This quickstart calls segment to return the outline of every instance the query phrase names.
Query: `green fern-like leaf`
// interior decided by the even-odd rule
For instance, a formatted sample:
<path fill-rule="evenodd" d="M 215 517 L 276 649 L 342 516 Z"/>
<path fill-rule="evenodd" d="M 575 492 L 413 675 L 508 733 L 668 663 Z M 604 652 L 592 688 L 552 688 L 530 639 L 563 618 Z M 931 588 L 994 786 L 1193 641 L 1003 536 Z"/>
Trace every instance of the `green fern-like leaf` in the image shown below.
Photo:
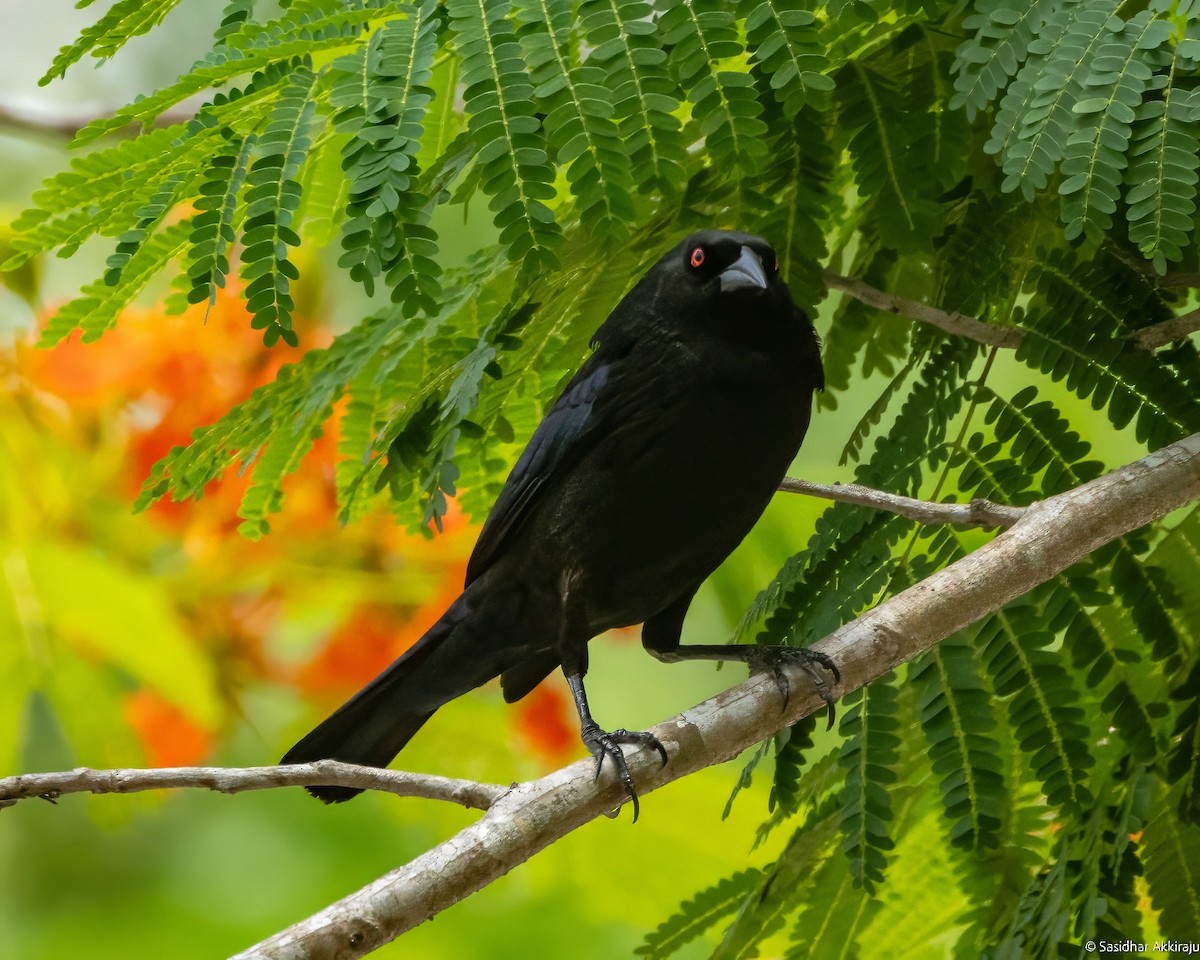
<path fill-rule="evenodd" d="M 516 12 L 523 25 L 519 35 L 527 57 L 533 83 L 545 116 L 544 125 L 548 142 L 556 145 L 555 160 L 567 166 L 567 177 L 572 194 L 578 199 L 581 219 L 602 238 L 625 240 L 629 234 L 626 225 L 635 218 L 632 196 L 632 171 L 628 156 L 622 144 L 603 70 L 590 64 L 572 65 L 569 47 L 572 23 L 571 4 L 563 0 L 520 0 Z"/>
<path fill-rule="evenodd" d="M 1152 17 L 1149 11 L 1142 11 L 1131 18 L 1119 32 L 1114 29 L 1099 48 L 1083 87 L 1083 96 L 1072 109 L 1084 122 L 1069 136 L 1062 164 L 1063 177 L 1058 191 L 1063 197 L 1062 217 L 1066 226 L 1065 235 L 1069 241 L 1085 231 L 1097 236 L 1110 229 L 1119 198 L 1136 111 L 1153 74 L 1141 51 L 1157 49 L 1171 37 L 1171 23 Z"/>
<path fill-rule="evenodd" d="M 999 90 L 1004 88 L 1028 55 L 1030 44 L 1037 35 L 1053 4 L 1053 0 L 1041 0 L 1020 4 L 1010 0 L 979 0 L 973 5 L 976 11 L 963 21 L 964 28 L 975 34 L 958 48 L 955 63 L 955 94 L 950 106 L 955 108 L 965 106 L 969 117 L 987 108 Z"/>
<path fill-rule="evenodd" d="M 743 0 L 738 11 L 743 15 L 748 49 L 754 66 L 762 72 L 788 117 L 795 117 L 806 104 L 834 89 L 834 80 L 826 74 L 830 63 L 820 44 L 818 23 L 814 14 L 796 0 Z"/>
<path fill-rule="evenodd" d="M 414 334 L 425 324 L 425 320 L 405 320 L 383 313 L 338 336 L 329 347 L 307 351 L 298 363 L 283 367 L 275 381 L 260 388 L 215 423 L 195 431 L 190 446 L 174 448 L 167 457 L 155 464 L 134 507 L 141 510 L 171 492 L 176 500 L 200 495 L 208 484 L 241 459 L 243 469 L 248 469 L 279 432 L 290 438 L 313 438 L 331 407 L 352 381 L 385 352 L 400 353 L 412 346 Z M 268 485 L 262 484 L 258 501 L 266 511 L 280 502 Z M 255 525 L 266 513 L 250 515 L 243 509 L 242 518 Z"/>
<path fill-rule="evenodd" d="M 1200 512 L 1194 509 L 1158 541 L 1151 556 L 1154 565 L 1170 574 L 1176 606 L 1171 610 L 1171 614 L 1178 623 L 1182 636 L 1200 636 L 1200 580 L 1191 576 L 1190 572 L 1200 555 Z"/>
<path fill-rule="evenodd" d="M 1167 777 L 1170 782 L 1178 784 L 1179 802 L 1178 808 L 1179 816 L 1190 824 L 1200 827 L 1200 663 L 1193 666 L 1186 677 L 1171 694 L 1171 698 L 1179 704 L 1179 712 L 1173 732 L 1174 746 L 1168 760 Z"/>
<path fill-rule="evenodd" d="M 1118 333 L 1126 318 L 1163 309 L 1154 294 L 1139 289 L 1097 264 L 1081 265 L 1071 255 L 1054 250 L 1035 269 L 1035 282 L 1045 308 L 1034 307 L 1026 326 L 1027 334 L 1017 350 L 1018 359 L 1062 382 L 1082 399 L 1089 399 L 1096 409 L 1102 409 L 1117 430 L 1134 421 L 1137 440 L 1158 447 L 1200 429 L 1200 406 L 1192 392 L 1181 388 L 1167 369 L 1151 355 L 1134 347 Z"/>
<path fill-rule="evenodd" d="M 973 147 L 970 126 L 964 112 L 950 109 L 952 95 L 949 78 L 952 67 L 952 55 L 942 34 L 922 22 L 897 38 L 898 57 L 903 64 L 902 80 L 911 104 L 909 113 L 915 114 L 908 150 L 910 166 L 927 168 L 931 182 L 927 188 L 931 198 L 937 198 L 960 183 L 967 171 L 969 158 Z"/>
<path fill-rule="evenodd" d="M 870 209 L 881 238 L 889 246 L 898 247 L 929 239 L 933 235 L 938 209 L 929 196 L 937 184 L 932 171 L 920 165 L 912 153 L 913 144 L 925 138 L 922 126 L 935 123 L 934 115 L 914 112 L 906 93 L 895 80 L 856 61 L 838 74 L 836 97 L 840 107 L 840 126 L 850 137 L 848 145 L 859 191 L 875 201 Z M 928 175 L 928 183 L 922 183 L 922 175 Z"/>
<path fill-rule="evenodd" d="M 721 69 L 720 63 L 744 55 L 732 13 L 715 0 L 694 0 L 684 3 L 659 0 L 659 30 L 662 41 L 669 50 L 669 64 L 682 89 L 686 90 L 707 149 L 734 176 L 746 176 L 756 172 L 765 154 L 764 137 L 768 130 L 760 117 L 762 108 L 754 92 L 752 79 L 746 72 Z"/>
<path fill-rule="evenodd" d="M 756 869 L 749 869 L 734 874 L 682 903 L 678 911 L 647 936 L 642 945 L 635 949 L 635 954 L 648 957 L 654 960 L 671 956 L 686 944 L 712 927 L 723 918 L 735 912 L 742 900 L 762 882 L 762 872 Z"/>
<path fill-rule="evenodd" d="M 813 747 L 812 733 L 818 721 L 814 715 L 802 719 L 776 736 L 775 769 L 768 806 L 773 811 L 778 804 L 782 811 L 795 812 L 798 804 L 801 771 L 807 761 L 806 752 Z"/>
<path fill-rule="evenodd" d="M 1144 858 L 1150 895 L 1159 917 L 1160 929 L 1165 936 L 1185 941 L 1195 938 L 1195 931 L 1200 928 L 1200 849 L 1200 826 L 1193 823 L 1180 822 L 1171 815 L 1169 803 L 1163 802 L 1158 813 L 1146 827 L 1145 840 L 1146 851 Z"/>
<path fill-rule="evenodd" d="M 934 771 L 941 779 L 939 784 L 946 816 L 952 821 L 949 834 L 951 843 L 967 849 L 982 849 L 996 846 L 1004 812 L 1009 801 L 1000 762 L 1001 752 L 993 734 L 996 724 L 988 692 L 982 683 L 969 641 L 953 635 L 915 663 L 909 675 L 919 697 L 918 708 Z"/>
<path fill-rule="evenodd" d="M 14 254 L 2 267 L 12 269 L 39 253 L 58 248 L 61 256 L 71 256 L 86 238 L 97 233 L 107 236 L 118 236 L 149 220 L 156 224 L 175 197 L 185 194 L 190 174 L 201 175 L 206 155 L 222 135 L 212 124 L 199 119 L 153 132 L 136 139 L 74 159 L 69 170 L 49 178 L 33 196 L 34 207 L 22 213 L 15 222 Z"/>
<path fill-rule="evenodd" d="M 1088 746 L 1089 733 L 1071 678 L 1053 649 L 1054 635 L 1045 630 L 1037 609 L 1028 604 L 1011 605 L 984 622 L 973 642 L 998 695 L 1007 698 L 1008 717 L 1021 748 L 1027 755 L 1050 804 L 1075 813 L 1092 801 L 1086 782 L 1088 770 L 1095 764 Z"/>
<path fill-rule="evenodd" d="M 923 358 L 923 354 L 914 354 L 896 374 L 864 414 L 852 430 L 840 455 L 838 465 L 844 466 L 851 462 L 858 462 L 861 457 L 861 451 L 872 430 L 878 426 L 887 410 L 918 364 Z"/>
<path fill-rule="evenodd" d="M 843 849 L 849 859 L 851 877 L 870 894 L 883 882 L 888 853 L 894 845 L 890 830 L 893 813 L 888 785 L 896 783 L 900 742 L 897 715 L 897 695 L 889 674 L 843 699 L 846 710 L 839 729 L 845 740 L 839 758 L 847 777 L 842 793 L 841 830 L 844 836 Z"/>
<path fill-rule="evenodd" d="M 533 92 L 509 16 L 509 3 L 480 0 L 450 0 L 447 7 L 461 60 L 469 133 L 477 149 L 476 158 L 484 191 L 492 198 L 489 206 L 511 261 L 523 261 L 529 269 L 558 267 L 554 249 L 562 235 L 554 213 L 544 202 L 555 198 L 554 172 L 547 156 L 539 122 L 535 114 Z"/>
<path fill-rule="evenodd" d="M 174 224 L 152 235 L 142 243 L 124 264 L 115 282 L 110 284 L 104 279 L 86 284 L 81 290 L 81 296 L 70 301 L 58 309 L 41 333 L 39 345 L 48 347 L 57 343 L 76 329 L 81 329 L 84 342 L 94 341 L 115 324 L 120 313 L 185 247 L 189 239 L 190 225 L 185 222 Z"/>
<path fill-rule="evenodd" d="M 217 289 L 224 287 L 230 268 L 227 252 L 235 240 L 235 222 L 238 201 L 256 141 L 252 136 L 240 141 L 234 140 L 229 145 L 229 150 L 215 155 L 200 187 L 200 199 L 194 204 L 199 213 L 193 218 L 187 271 L 191 284 L 187 299 L 189 303 L 215 302 Z"/>
<path fill-rule="evenodd" d="M 1180 260 L 1195 230 L 1198 155 L 1200 151 L 1200 134 L 1186 93 L 1176 85 L 1176 73 L 1179 68 L 1180 54 L 1176 46 L 1169 73 L 1163 79 L 1161 99 L 1147 98 L 1138 106 L 1134 123 L 1130 165 L 1125 179 L 1129 187 L 1125 197 L 1130 238 L 1161 274 L 1166 272 L 1168 262 Z"/>
<path fill-rule="evenodd" d="M 803 907 L 798 914 L 791 932 L 791 944 L 785 960 L 807 960 L 814 957 L 838 956 L 850 960 L 871 955 L 869 951 L 863 952 L 858 945 L 859 936 L 880 909 L 881 901 L 855 882 L 846 857 L 832 855 L 823 862 L 808 885 Z"/>
<path fill-rule="evenodd" d="M 297 64 L 274 107 L 270 124 L 259 140 L 260 153 L 247 174 L 241 276 L 246 282 L 246 308 L 252 315 L 251 326 L 264 331 L 264 342 L 269 346 L 281 338 L 292 346 L 299 342 L 290 320 L 294 304 L 289 292 L 290 283 L 298 278 L 298 272 L 288 255 L 288 248 L 299 245 L 300 238 L 293 228 L 293 214 L 299 204 L 300 186 L 295 180 L 310 141 L 310 128 L 315 110 L 313 89 L 318 77 L 307 64 Z"/>
<path fill-rule="evenodd" d="M 146 33 L 159 24 L 181 0 L 119 0 L 94 24 L 84 29 L 76 41 L 61 48 L 48 71 L 38 82 L 44 86 L 57 77 L 64 76 L 68 68 L 88 54 L 101 60 L 109 58 L 129 40 Z"/>
<path fill-rule="evenodd" d="M 388 21 L 361 49 L 332 63 L 331 103 L 340 110 L 334 119 L 339 132 L 351 134 L 342 149 L 342 167 L 350 183 L 339 263 L 372 294 L 375 278 L 384 272 L 392 289 L 392 299 L 412 311 L 435 311 L 439 293 L 436 234 L 427 226 L 427 199 L 416 186 L 416 164 L 427 106 L 434 93 L 426 84 L 430 79 L 439 22 L 429 0 L 407 10 L 405 17 Z"/>
<path fill-rule="evenodd" d="M 299 58 L 347 52 L 361 44 L 364 27 L 381 16 L 373 2 L 358 8 L 344 9 L 332 14 L 308 10 L 296 3 L 277 20 L 265 25 L 247 20 L 173 84 L 117 110 L 112 116 L 96 119 L 79 131 L 72 145 L 81 146 L 133 123 L 148 124 L 166 110 L 191 96 L 253 74 L 262 73 L 264 80 L 272 82 L 286 81 L 292 63 Z M 270 82 L 261 82 L 254 85 L 259 95 L 270 88 Z"/>
<path fill-rule="evenodd" d="M 640 191 L 659 190 L 665 193 L 675 193 L 685 178 L 684 170 L 686 159 L 682 134 L 676 112 L 680 107 L 676 87 L 666 71 L 666 54 L 656 40 L 652 6 L 642 0 L 580 0 L 578 15 L 587 42 L 591 47 L 587 62 L 605 70 L 605 88 L 609 91 L 621 139 L 630 158 L 635 184 Z"/>
<path fill-rule="evenodd" d="M 755 945 L 781 929 L 798 906 L 806 901 L 817 873 L 824 862 L 835 857 L 835 843 L 838 821 L 835 797 L 830 802 L 822 803 L 807 816 L 803 824 L 795 830 L 777 860 L 765 869 L 758 889 L 743 898 L 737 913 L 712 956 L 712 960 L 735 960 L 755 950 Z"/>
<path fill-rule="evenodd" d="M 1020 465 L 1027 479 L 1038 478 L 1041 497 L 1053 496 L 1095 479 L 1103 472 L 1104 466 L 1100 461 L 1088 458 L 1092 448 L 1070 425 L 1051 400 L 1038 399 L 1038 389 L 1030 385 L 1011 397 L 1002 397 L 986 387 L 981 387 L 976 393 L 979 403 L 988 403 L 983 422 L 990 425 L 997 442 L 1011 443 L 1014 461 Z M 994 487 L 988 491 L 1011 496 L 1015 491 Z M 966 486 L 970 490 L 974 483 L 967 479 Z"/>
<path fill-rule="evenodd" d="M 1034 594 L 1042 603 L 1049 628 L 1062 634 L 1076 669 L 1084 672 L 1086 686 L 1103 692 L 1100 709 L 1111 717 L 1110 727 L 1128 745 L 1131 755 L 1146 763 L 1154 762 L 1159 750 L 1154 731 L 1163 707 L 1150 699 L 1158 693 L 1152 687 L 1153 667 L 1130 645 L 1119 643 L 1113 630 L 1095 611 L 1112 603 L 1112 593 L 1087 574 L 1073 573 L 1060 575 Z"/>
<path fill-rule="evenodd" d="M 137 223 L 130 229 L 121 234 L 114 252 L 107 260 L 104 281 L 108 286 L 116 286 L 120 281 L 122 270 L 174 205 L 177 200 L 198 177 L 195 170 L 185 170 L 170 175 L 161 183 L 152 197 L 136 211 Z"/>
<path fill-rule="evenodd" d="M 220 23 L 214 35 L 214 40 L 220 42 L 230 35 L 235 33 L 242 24 L 252 19 L 257 0 L 226 0 L 223 10 Z"/>
<path fill-rule="evenodd" d="M 1081 0 L 1046 12 L 1048 18 L 1037 39 L 1030 46 L 1031 58 L 1018 74 L 1001 103 L 991 141 L 985 149 L 999 153 L 1005 178 L 1001 189 L 1006 192 L 1020 188 L 1027 201 L 1032 199 L 1036 190 L 1045 188 L 1067 150 L 1067 142 L 1080 123 L 1080 117 L 1074 110 L 1093 63 L 1110 32 L 1108 25 L 1119 0 Z"/>

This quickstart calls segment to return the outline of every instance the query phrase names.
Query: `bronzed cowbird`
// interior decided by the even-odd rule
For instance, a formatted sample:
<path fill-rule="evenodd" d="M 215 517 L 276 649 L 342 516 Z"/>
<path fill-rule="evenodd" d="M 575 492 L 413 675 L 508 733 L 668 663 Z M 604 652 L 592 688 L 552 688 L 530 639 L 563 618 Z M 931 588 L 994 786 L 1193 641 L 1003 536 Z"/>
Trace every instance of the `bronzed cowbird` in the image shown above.
<path fill-rule="evenodd" d="M 824 386 L 818 338 L 780 276 L 777 254 L 763 239 L 742 233 L 710 230 L 694 233 L 664 255 L 624 297 L 593 336 L 593 351 L 534 432 L 487 518 L 469 562 L 464 592 L 421 639 L 290 750 L 281 762 L 298 763 L 327 758 L 385 767 L 438 707 L 499 675 L 505 699 L 514 703 L 561 666 L 579 711 L 582 739 L 600 766 L 609 756 L 636 807 L 637 796 L 621 747 L 632 743 L 666 752 L 650 733 L 604 730 L 592 719 L 584 690 L 589 640 L 608 629 L 642 623 L 643 645 L 658 660 L 739 660 L 783 678 L 782 662 L 831 665 L 827 658 L 790 648 L 725 645 L 680 645 L 685 611 L 702 582 L 743 539 L 769 502 L 806 433 L 814 391 Z M 309 791 L 327 803 L 348 799 L 359 790 L 319 785 Z"/>

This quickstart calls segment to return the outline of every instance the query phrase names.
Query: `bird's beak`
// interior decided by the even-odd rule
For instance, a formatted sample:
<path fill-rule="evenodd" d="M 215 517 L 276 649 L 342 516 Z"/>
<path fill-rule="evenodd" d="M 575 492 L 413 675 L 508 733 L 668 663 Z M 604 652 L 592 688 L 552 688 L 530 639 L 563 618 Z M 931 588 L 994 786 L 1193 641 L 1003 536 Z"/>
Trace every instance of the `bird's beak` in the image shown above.
<path fill-rule="evenodd" d="M 747 246 L 743 245 L 738 259 L 723 270 L 719 276 L 719 283 L 721 292 L 730 292 L 740 290 L 766 290 L 768 283 L 761 260 L 755 252 Z"/>

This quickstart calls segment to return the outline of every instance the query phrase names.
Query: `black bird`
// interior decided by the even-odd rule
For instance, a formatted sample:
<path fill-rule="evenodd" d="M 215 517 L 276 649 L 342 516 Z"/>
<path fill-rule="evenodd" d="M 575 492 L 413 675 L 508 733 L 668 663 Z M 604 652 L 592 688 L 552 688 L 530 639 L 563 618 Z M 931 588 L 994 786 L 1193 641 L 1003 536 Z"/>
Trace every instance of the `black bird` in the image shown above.
<path fill-rule="evenodd" d="M 696 232 L 663 256 L 620 302 L 593 337 L 593 351 L 538 426 L 489 514 L 468 565 L 464 592 L 420 640 L 291 749 L 281 762 L 299 763 L 328 758 L 384 768 L 440 706 L 499 675 L 506 701 L 520 700 L 556 668 L 562 667 L 578 709 L 583 743 L 597 759 L 597 777 L 606 756 L 611 758 L 637 812 L 637 797 L 620 745 L 633 743 L 667 753 L 651 733 L 603 730 L 591 716 L 584 689 L 589 639 L 611 628 L 643 623 L 643 646 L 659 660 L 736 660 L 774 672 L 786 692 L 782 662 L 819 663 L 838 674 L 825 656 L 786 647 L 679 644 L 686 610 L 701 584 L 747 534 L 770 500 L 806 433 L 814 391 L 824 387 L 818 338 L 779 275 L 777 254 L 763 239 L 738 232 Z M 315 786 L 309 792 L 327 802 L 344 801 L 361 791 L 337 786 Z"/>

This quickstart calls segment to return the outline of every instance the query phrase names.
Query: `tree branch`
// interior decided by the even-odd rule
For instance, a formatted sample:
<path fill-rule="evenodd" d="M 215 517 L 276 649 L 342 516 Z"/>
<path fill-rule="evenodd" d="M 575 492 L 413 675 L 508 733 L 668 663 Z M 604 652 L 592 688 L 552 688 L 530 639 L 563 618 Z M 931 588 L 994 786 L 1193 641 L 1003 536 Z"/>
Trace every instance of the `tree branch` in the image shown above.
<path fill-rule="evenodd" d="M 921 523 L 936 524 L 948 523 L 993 528 L 1007 528 L 1016 523 L 1025 512 L 1026 508 L 999 504 L 986 499 L 976 499 L 964 504 L 931 502 L 894 494 L 856 484 L 821 484 L 786 476 L 778 488 L 782 491 L 803 494 L 845 503 L 870 507 L 891 512 Z"/>
<path fill-rule="evenodd" d="M 1200 328 L 1200 307 L 1189 312 L 1130 333 L 1127 338 L 1141 349 L 1151 351 L 1166 344 L 1187 336 Z"/>
<path fill-rule="evenodd" d="M 1014 350 L 1024 338 L 1024 332 L 1018 328 L 1001 326 L 984 322 L 974 317 L 955 312 L 947 312 L 925 303 L 881 291 L 860 280 L 839 275 L 827 269 L 824 274 L 825 286 L 839 291 L 863 303 L 894 315 L 901 315 L 933 326 L 947 333 L 964 337 L 979 343 Z"/>
<path fill-rule="evenodd" d="M 448 801 L 473 809 L 487 810 L 508 791 L 502 786 L 444 777 L 366 767 L 329 760 L 306 764 L 241 768 L 191 767 L 144 769 L 95 770 L 83 768 L 62 772 L 25 774 L 0 779 L 0 808 L 13 805 L 23 799 L 38 797 L 49 800 L 71 793 L 129 793 L 149 790 L 199 787 L 230 794 L 251 790 L 288 786 L 331 785 L 378 790 L 398 795 Z"/>
<path fill-rule="evenodd" d="M 1016 524 L 979 549 L 883 603 L 825 638 L 817 647 L 839 664 L 843 693 L 857 689 L 1044 582 L 1103 545 L 1200 498 L 1200 433 L 1070 491 L 1030 505 Z M 345 960 L 363 956 L 500 877 L 559 838 L 623 802 L 623 791 L 609 774 L 593 783 L 593 761 L 580 761 L 539 780 L 518 785 L 500 799 L 475 823 L 444 843 L 301 922 L 238 954 L 235 960 Z M 630 755 L 628 763 L 642 794 L 724 760 L 825 706 L 810 681 L 800 669 L 789 669 L 792 695 L 781 712 L 779 690 L 770 676 L 757 675 L 653 729 L 671 758 L 666 768 L 644 749 Z"/>
<path fill-rule="evenodd" d="M 1112 244 L 1107 249 L 1110 255 L 1122 263 L 1151 280 L 1158 286 L 1185 288 L 1195 288 L 1200 287 L 1200 273 L 1189 273 L 1173 271 L 1168 271 L 1163 275 L 1159 275 L 1153 264 L 1143 257 Z"/>
<path fill-rule="evenodd" d="M 69 114 L 21 107 L 10 104 L 0 104 L 0 130 L 5 128 L 16 131 L 71 139 L 85 126 L 97 119 L 109 116 L 108 112 L 81 113 Z M 195 109 L 187 109 L 188 100 L 182 106 L 159 115 L 150 124 L 155 127 L 164 127 L 187 121 L 195 115 Z M 127 137 L 135 136 L 141 132 L 141 126 L 130 124 L 109 135 Z M 198 100 L 194 96 L 191 101 Z"/>
<path fill-rule="evenodd" d="M 987 323 L 974 317 L 955 312 L 948 312 L 922 302 L 881 291 L 860 280 L 839 275 L 827 269 L 823 274 L 826 286 L 879 310 L 930 325 L 950 334 L 960 336 L 985 345 L 1014 349 L 1024 340 L 1025 332 L 1018 328 Z M 1200 308 L 1127 334 L 1125 338 L 1140 349 L 1151 351 L 1200 329 Z"/>

